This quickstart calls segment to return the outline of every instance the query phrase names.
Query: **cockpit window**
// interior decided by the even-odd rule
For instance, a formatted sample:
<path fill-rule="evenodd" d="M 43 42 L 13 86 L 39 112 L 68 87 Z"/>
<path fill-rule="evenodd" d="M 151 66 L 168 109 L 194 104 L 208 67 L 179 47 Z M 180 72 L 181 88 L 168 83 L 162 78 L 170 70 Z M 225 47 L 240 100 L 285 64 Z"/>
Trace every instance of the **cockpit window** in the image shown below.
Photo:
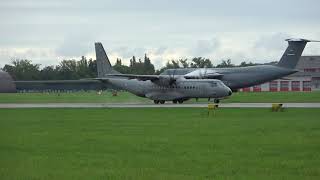
<path fill-rule="evenodd" d="M 220 81 L 218 82 L 220 87 L 221 85 L 222 87 L 226 85 L 222 84 L 224 83 Z"/>

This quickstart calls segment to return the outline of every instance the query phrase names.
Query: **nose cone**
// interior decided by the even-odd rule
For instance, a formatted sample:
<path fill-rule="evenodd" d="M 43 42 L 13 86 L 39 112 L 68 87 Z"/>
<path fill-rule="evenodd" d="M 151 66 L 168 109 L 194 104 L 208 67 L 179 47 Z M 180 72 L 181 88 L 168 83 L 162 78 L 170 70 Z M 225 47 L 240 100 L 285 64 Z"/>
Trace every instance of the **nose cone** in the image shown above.
<path fill-rule="evenodd" d="M 225 91 L 226 89 L 225 93 L 226 91 L 226 96 L 231 96 L 232 94 L 232 90 L 228 87 L 226 85 L 226 87 Z"/>

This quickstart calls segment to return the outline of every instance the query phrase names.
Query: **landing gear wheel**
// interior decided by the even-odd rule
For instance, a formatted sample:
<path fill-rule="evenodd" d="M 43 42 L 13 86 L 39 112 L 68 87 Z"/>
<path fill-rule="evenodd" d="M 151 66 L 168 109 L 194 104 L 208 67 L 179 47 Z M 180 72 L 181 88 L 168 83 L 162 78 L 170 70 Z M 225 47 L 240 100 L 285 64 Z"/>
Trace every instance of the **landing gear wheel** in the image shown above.
<path fill-rule="evenodd" d="M 183 103 L 183 100 L 178 100 L 178 103 L 181 104 Z"/>
<path fill-rule="evenodd" d="M 173 100 L 173 104 L 177 104 L 177 100 Z"/>
<path fill-rule="evenodd" d="M 166 102 L 164 100 L 160 100 L 160 104 L 164 104 Z"/>
<path fill-rule="evenodd" d="M 159 104 L 159 100 L 154 100 L 154 104 Z"/>
<path fill-rule="evenodd" d="M 220 101 L 219 99 L 214 99 L 214 103 L 218 104 Z"/>

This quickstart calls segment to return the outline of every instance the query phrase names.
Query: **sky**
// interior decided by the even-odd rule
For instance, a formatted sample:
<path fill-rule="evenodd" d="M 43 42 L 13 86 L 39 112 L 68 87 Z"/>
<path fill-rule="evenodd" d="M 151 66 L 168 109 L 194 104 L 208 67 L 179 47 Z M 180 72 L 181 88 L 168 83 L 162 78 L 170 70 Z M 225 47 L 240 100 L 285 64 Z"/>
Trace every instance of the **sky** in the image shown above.
<path fill-rule="evenodd" d="M 23 59 L 28 59 L 43 66 L 56 65 L 63 59 L 80 59 L 81 55 L 95 59 L 94 42 L 102 42 L 111 62 L 115 62 L 117 58 L 121 58 L 124 64 L 129 64 L 129 59 L 134 55 L 139 58 L 143 58 L 146 52 L 157 69 L 166 64 L 168 60 L 181 58 L 204 57 L 211 59 L 215 65 L 226 59 L 231 59 L 233 63 L 238 64 L 243 61 L 251 61 L 257 63 L 275 61 L 279 59 L 287 46 L 286 38 L 302 38 L 320 40 L 320 0 L 280 0 L 276 1 L 264 0 L 245 0 L 239 1 L 233 0 L 192 0 L 188 1 L 184 0 L 93 0 L 89 1 L 79 0 L 1 0 L 0 5 L 0 68 L 16 58 Z M 302 55 L 320 55 L 320 43 L 309 43 Z"/>

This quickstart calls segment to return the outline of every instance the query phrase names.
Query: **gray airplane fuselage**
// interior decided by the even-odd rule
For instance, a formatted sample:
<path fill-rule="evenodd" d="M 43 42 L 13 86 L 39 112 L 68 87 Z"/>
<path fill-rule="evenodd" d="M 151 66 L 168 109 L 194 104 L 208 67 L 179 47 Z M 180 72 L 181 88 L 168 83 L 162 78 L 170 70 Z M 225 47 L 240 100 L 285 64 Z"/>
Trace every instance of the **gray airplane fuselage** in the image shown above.
<path fill-rule="evenodd" d="M 196 69 L 192 68 L 180 69 L 173 69 L 165 71 L 163 74 L 175 74 L 175 76 L 182 76 L 188 73 L 196 71 L 201 71 L 208 72 L 212 71 L 224 75 L 216 79 L 219 79 L 226 85 L 234 91 L 241 88 L 257 85 L 274 80 L 291 74 L 297 72 L 297 70 L 285 68 L 274 65 L 258 65 L 256 66 L 241 67 L 229 68 L 201 68 Z M 202 76 L 206 76 L 203 73 Z"/>
<path fill-rule="evenodd" d="M 128 91 L 138 96 L 142 97 L 146 97 L 153 100 L 163 100 L 167 101 L 176 100 L 186 100 L 192 98 L 221 98 L 226 97 L 231 95 L 232 93 L 231 89 L 224 84 L 220 80 L 210 79 L 203 79 L 199 80 L 191 79 L 186 79 L 182 78 L 172 85 L 160 85 L 153 82 L 149 80 L 145 81 L 140 81 L 135 79 L 127 80 L 129 79 L 109 78 L 108 82 L 120 88 Z"/>

